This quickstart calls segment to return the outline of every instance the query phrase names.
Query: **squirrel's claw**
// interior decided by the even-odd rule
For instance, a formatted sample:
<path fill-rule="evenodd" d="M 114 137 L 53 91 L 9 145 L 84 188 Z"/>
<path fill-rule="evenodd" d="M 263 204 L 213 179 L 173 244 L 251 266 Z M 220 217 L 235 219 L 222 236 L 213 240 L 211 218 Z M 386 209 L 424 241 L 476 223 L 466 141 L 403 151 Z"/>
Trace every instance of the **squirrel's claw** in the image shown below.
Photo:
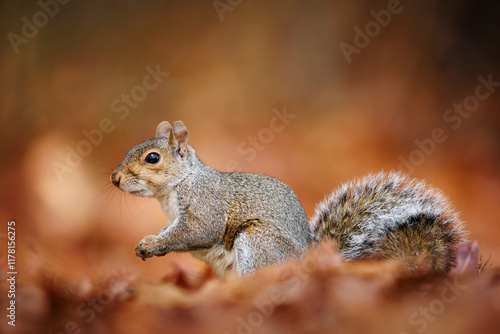
<path fill-rule="evenodd" d="M 145 259 L 153 256 L 152 254 L 148 254 L 144 249 L 140 249 L 140 247 L 139 245 L 135 247 L 136 256 L 141 258 L 144 262 L 145 261 L 147 260 Z"/>
<path fill-rule="evenodd" d="M 140 257 L 144 262 L 148 258 L 155 256 L 161 256 L 166 254 L 162 249 L 160 240 L 157 236 L 151 235 L 152 236 L 147 236 L 137 244 L 135 248 L 136 256 Z"/>

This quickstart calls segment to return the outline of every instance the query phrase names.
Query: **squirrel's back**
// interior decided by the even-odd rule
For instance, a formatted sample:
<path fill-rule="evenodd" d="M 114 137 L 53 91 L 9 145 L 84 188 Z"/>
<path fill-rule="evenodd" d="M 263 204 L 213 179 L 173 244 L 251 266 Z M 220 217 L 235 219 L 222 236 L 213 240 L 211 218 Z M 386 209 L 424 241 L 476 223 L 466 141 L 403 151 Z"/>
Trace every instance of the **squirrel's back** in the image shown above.
<path fill-rule="evenodd" d="M 440 192 L 421 181 L 416 181 L 400 173 L 392 172 L 367 176 L 354 182 L 346 183 L 319 204 L 309 225 L 319 239 L 330 238 L 334 239 L 341 254 L 347 260 L 391 259 L 401 262 L 407 272 L 413 273 L 429 265 L 432 271 L 445 273 L 455 266 L 455 259 L 458 245 L 464 241 L 466 236 L 459 218 L 446 199 Z"/>
<path fill-rule="evenodd" d="M 266 221 L 271 221 L 282 234 L 285 235 L 296 244 L 299 249 L 305 249 L 306 246 L 313 241 L 313 236 L 308 227 L 307 217 L 300 202 L 290 187 L 277 179 L 266 175 L 234 172 L 235 173 L 222 173 L 226 175 L 224 189 L 231 189 L 231 202 L 233 203 L 230 210 L 232 214 L 237 213 L 238 220 L 243 221 L 248 221 L 253 220 L 257 217 Z M 235 229 L 236 232 L 241 226 L 238 224 L 235 226 L 228 226 L 229 230 Z M 232 225 L 231 220 L 227 222 Z"/>

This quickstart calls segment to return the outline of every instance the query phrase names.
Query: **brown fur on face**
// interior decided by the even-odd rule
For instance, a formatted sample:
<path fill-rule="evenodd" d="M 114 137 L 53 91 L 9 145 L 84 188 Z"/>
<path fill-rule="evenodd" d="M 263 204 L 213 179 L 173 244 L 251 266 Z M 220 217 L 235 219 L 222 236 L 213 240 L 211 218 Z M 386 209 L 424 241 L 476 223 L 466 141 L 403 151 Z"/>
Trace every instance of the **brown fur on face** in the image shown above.
<path fill-rule="evenodd" d="M 154 197 L 162 193 L 164 186 L 175 181 L 183 175 L 189 152 L 187 144 L 188 132 L 183 123 L 179 121 L 175 122 L 173 129 L 167 121 L 159 124 L 156 131 L 156 138 L 150 139 L 136 146 L 130 150 L 111 176 L 111 181 L 121 190 L 137 196 L 150 197 Z M 154 164 L 148 163 L 147 159 L 149 154 L 157 154 L 160 158 L 159 162 Z"/>

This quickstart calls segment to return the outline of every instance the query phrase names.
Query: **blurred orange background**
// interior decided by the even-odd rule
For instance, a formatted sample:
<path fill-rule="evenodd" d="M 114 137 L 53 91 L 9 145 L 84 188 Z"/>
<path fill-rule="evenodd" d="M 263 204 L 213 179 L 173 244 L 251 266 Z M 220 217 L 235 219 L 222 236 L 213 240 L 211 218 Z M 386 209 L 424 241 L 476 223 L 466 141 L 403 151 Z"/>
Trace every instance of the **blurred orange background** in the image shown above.
<path fill-rule="evenodd" d="M 157 233 L 167 222 L 156 200 L 135 198 L 113 189 L 108 177 L 130 147 L 153 136 L 158 122 L 183 120 L 190 132 L 189 141 L 205 164 L 221 170 L 236 169 L 275 176 L 292 187 L 311 217 L 315 204 L 343 182 L 377 170 L 410 169 L 401 165 L 401 159 L 412 161 L 411 174 L 441 188 L 456 206 L 485 256 L 492 254 L 494 263 L 500 259 L 499 235 L 500 160 L 499 87 L 492 84 L 488 97 L 473 103 L 480 79 L 500 82 L 497 10 L 483 2 L 464 1 L 402 1 L 393 9 L 394 1 L 181 1 L 126 1 L 71 1 L 43 9 L 38 2 L 1 2 L 0 9 L 2 38 L 0 56 L 1 191 L 0 212 L 2 222 L 16 220 L 19 263 L 27 272 L 36 262 L 32 254 L 40 254 L 60 272 L 75 280 L 98 277 L 115 268 L 161 278 L 170 259 L 202 266 L 189 256 L 175 255 L 143 262 L 134 256 L 133 246 L 146 235 Z M 464 103 L 472 103 L 471 112 L 458 113 L 449 109 Z M 439 142 L 430 139 L 435 129 L 441 129 Z M 81 159 L 67 154 L 78 151 Z M 0 231 L 3 243 L 7 227 Z"/>

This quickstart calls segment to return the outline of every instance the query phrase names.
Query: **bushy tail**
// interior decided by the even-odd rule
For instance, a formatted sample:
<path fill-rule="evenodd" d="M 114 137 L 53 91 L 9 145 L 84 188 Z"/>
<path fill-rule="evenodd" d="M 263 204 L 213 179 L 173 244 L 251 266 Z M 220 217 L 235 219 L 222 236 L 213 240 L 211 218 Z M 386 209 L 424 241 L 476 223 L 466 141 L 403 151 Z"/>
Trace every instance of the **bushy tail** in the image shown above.
<path fill-rule="evenodd" d="M 421 181 L 417 181 L 397 172 L 392 172 L 366 176 L 356 181 L 344 184 L 319 204 L 313 217 L 310 222 L 311 229 L 319 241 L 325 238 L 334 239 L 340 252 L 345 260 L 358 260 L 389 259 L 401 262 L 408 273 L 413 273 L 425 266 L 429 266 L 433 272 L 445 273 L 455 266 L 455 258 L 459 244 L 466 240 L 466 233 L 458 216 L 447 200 L 440 192 Z"/>

